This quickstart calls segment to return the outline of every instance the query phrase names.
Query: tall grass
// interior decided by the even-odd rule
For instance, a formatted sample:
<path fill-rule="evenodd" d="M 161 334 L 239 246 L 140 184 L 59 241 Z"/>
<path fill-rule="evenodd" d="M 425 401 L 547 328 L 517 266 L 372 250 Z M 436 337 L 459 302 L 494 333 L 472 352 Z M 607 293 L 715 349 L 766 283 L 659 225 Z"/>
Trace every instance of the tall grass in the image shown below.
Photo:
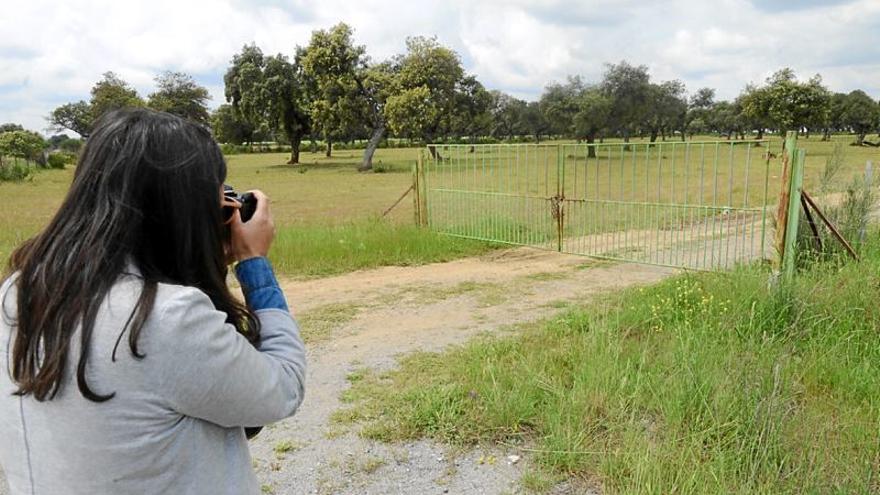
<path fill-rule="evenodd" d="M 867 493 L 880 491 L 880 294 L 880 240 L 875 236 L 863 251 L 866 260 L 859 264 L 813 266 L 788 287 L 769 290 L 766 271 L 746 267 L 727 274 L 684 275 L 649 288 L 631 290 L 563 315 L 511 337 L 481 339 L 442 354 L 417 354 L 403 360 L 398 370 L 379 375 L 367 373 L 356 374 L 345 398 L 354 404 L 336 415 L 338 421 L 359 423 L 365 436 L 389 440 L 427 436 L 461 445 L 488 440 L 528 450 L 544 472 L 589 478 L 602 484 L 607 493 Z"/>
<path fill-rule="evenodd" d="M 477 255 L 499 246 L 495 244 L 445 236 L 412 225 L 398 224 L 373 219 L 351 222 L 333 226 L 311 225 L 294 225 L 279 229 L 269 256 L 277 270 L 282 273 L 295 276 L 323 276 L 388 265 L 416 265 L 434 262 L 447 261 L 465 256 Z"/>

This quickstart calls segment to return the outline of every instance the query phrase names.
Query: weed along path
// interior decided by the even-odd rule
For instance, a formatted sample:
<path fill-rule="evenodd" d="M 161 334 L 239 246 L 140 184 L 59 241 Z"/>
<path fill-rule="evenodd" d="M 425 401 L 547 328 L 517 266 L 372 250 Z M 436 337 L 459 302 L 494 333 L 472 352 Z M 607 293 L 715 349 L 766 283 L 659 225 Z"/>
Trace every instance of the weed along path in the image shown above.
<path fill-rule="evenodd" d="M 370 494 L 519 493 L 519 479 L 530 459 L 511 457 L 522 453 L 479 448 L 465 452 L 452 452 L 445 446 L 426 441 L 397 444 L 386 444 L 362 439 L 348 427 L 332 421 L 331 415 L 343 406 L 339 396 L 348 386 L 347 376 L 364 368 L 385 369 L 394 366 L 396 356 L 414 351 L 436 351 L 484 332 L 507 332 L 521 325 L 549 317 L 571 301 L 580 301 L 603 292 L 657 281 L 675 271 L 659 267 L 591 261 L 587 258 L 525 248 L 493 252 L 485 256 L 416 267 L 389 267 L 315 280 L 284 282 L 284 288 L 309 346 L 309 370 L 306 399 L 297 416 L 266 429 L 252 444 L 254 463 L 265 493 Z"/>

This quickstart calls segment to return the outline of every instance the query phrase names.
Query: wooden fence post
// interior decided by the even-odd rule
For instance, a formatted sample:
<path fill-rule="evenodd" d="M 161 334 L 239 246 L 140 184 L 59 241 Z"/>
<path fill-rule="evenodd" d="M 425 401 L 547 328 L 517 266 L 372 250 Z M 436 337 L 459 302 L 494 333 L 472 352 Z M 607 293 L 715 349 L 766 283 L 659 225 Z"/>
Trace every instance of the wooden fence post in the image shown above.
<path fill-rule="evenodd" d="M 788 215 L 790 203 L 791 181 L 792 176 L 791 169 L 795 160 L 795 153 L 797 141 L 797 133 L 793 131 L 789 131 L 785 137 L 784 144 L 784 149 L 782 155 L 782 172 L 780 177 L 781 187 L 779 198 L 777 205 L 775 246 L 778 256 L 775 263 L 777 271 L 782 271 L 785 259 L 786 233 L 788 225 Z"/>
<path fill-rule="evenodd" d="M 783 275 L 786 280 L 791 280 L 795 272 L 795 262 L 797 254 L 796 249 L 796 243 L 799 225 L 801 197 L 804 171 L 805 153 L 805 149 L 796 149 L 795 158 L 792 163 L 791 172 L 790 188 L 785 233 L 785 242 L 783 254 Z"/>

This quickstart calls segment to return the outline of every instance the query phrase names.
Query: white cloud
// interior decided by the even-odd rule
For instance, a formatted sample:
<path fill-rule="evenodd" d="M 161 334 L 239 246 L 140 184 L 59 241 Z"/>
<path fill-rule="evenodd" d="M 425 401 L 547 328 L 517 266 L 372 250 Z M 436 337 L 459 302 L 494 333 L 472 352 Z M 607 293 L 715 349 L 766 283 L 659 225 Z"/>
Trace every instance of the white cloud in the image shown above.
<path fill-rule="evenodd" d="M 748 0 L 669 0 L 654 2 L 599 0 L 451 0 L 444 2 L 389 0 L 321 0 L 152 0 L 148 1 L 70 0 L 63 2 L 35 0 L 17 3 L 13 14 L 0 19 L 0 122 L 15 121 L 38 130 L 45 126 L 44 116 L 60 103 L 88 98 L 89 89 L 104 71 L 112 70 L 134 85 L 144 97 L 152 90 L 154 75 L 167 69 L 191 72 L 208 86 L 216 105 L 223 100 L 222 75 L 232 55 L 252 40 L 266 52 L 292 55 L 295 45 L 307 43 L 311 31 L 345 21 L 354 27 L 356 38 L 377 61 L 402 51 L 407 35 L 436 35 L 439 41 L 459 51 L 467 68 L 489 87 L 508 91 L 522 97 L 535 98 L 547 83 L 575 73 L 596 81 L 604 69 L 603 63 L 623 60 L 648 65 L 655 79 L 681 78 L 692 91 L 703 86 L 716 87 L 720 98 L 733 98 L 747 82 L 759 82 L 779 67 L 790 66 L 803 78 L 820 71 L 832 90 L 847 91 L 860 87 L 876 97 L 880 96 L 880 49 L 875 37 L 880 28 L 880 1 L 868 0 L 828 4 L 817 2 L 781 13 L 773 2 L 756 7 Z"/>

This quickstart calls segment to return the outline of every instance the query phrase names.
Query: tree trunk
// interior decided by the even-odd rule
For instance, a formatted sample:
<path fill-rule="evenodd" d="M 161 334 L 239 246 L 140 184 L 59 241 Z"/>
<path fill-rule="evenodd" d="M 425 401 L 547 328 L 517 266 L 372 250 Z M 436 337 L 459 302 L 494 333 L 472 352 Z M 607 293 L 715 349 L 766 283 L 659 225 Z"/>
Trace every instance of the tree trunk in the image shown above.
<path fill-rule="evenodd" d="M 656 129 L 652 129 L 650 132 L 650 143 L 652 143 L 656 142 L 658 135 L 658 133 Z"/>
<path fill-rule="evenodd" d="M 287 164 L 296 165 L 300 163 L 300 146 L 302 138 L 301 136 L 297 136 L 291 139 L 291 157 Z"/>
<path fill-rule="evenodd" d="M 588 158 L 596 158 L 596 151 L 595 146 L 589 146 L 592 145 L 595 141 L 595 135 L 589 135 L 585 137 L 588 145 Z"/>
<path fill-rule="evenodd" d="M 866 132 L 858 132 L 857 135 L 857 139 L 855 143 L 854 144 L 858 146 L 863 146 L 864 140 L 866 136 Z"/>
<path fill-rule="evenodd" d="M 428 147 L 429 151 L 431 154 L 432 158 L 436 161 L 442 161 L 443 159 L 442 157 L 437 150 L 435 145 L 429 145 Z"/>
<path fill-rule="evenodd" d="M 810 135 L 810 128 L 806 128 L 805 133 L 805 139 L 809 139 Z"/>
<path fill-rule="evenodd" d="M 362 163 L 358 168 L 358 171 L 363 172 L 372 170 L 372 158 L 385 132 L 385 126 L 382 124 L 378 124 L 374 129 L 371 135 L 370 139 L 364 152 Z"/>
<path fill-rule="evenodd" d="M 329 138 L 326 144 L 326 151 L 325 156 L 330 159 L 332 152 L 332 142 Z"/>
<path fill-rule="evenodd" d="M 830 133 L 830 128 L 826 127 L 823 131 L 823 134 L 822 141 L 830 141 L 830 137 L 831 131 Z"/>

